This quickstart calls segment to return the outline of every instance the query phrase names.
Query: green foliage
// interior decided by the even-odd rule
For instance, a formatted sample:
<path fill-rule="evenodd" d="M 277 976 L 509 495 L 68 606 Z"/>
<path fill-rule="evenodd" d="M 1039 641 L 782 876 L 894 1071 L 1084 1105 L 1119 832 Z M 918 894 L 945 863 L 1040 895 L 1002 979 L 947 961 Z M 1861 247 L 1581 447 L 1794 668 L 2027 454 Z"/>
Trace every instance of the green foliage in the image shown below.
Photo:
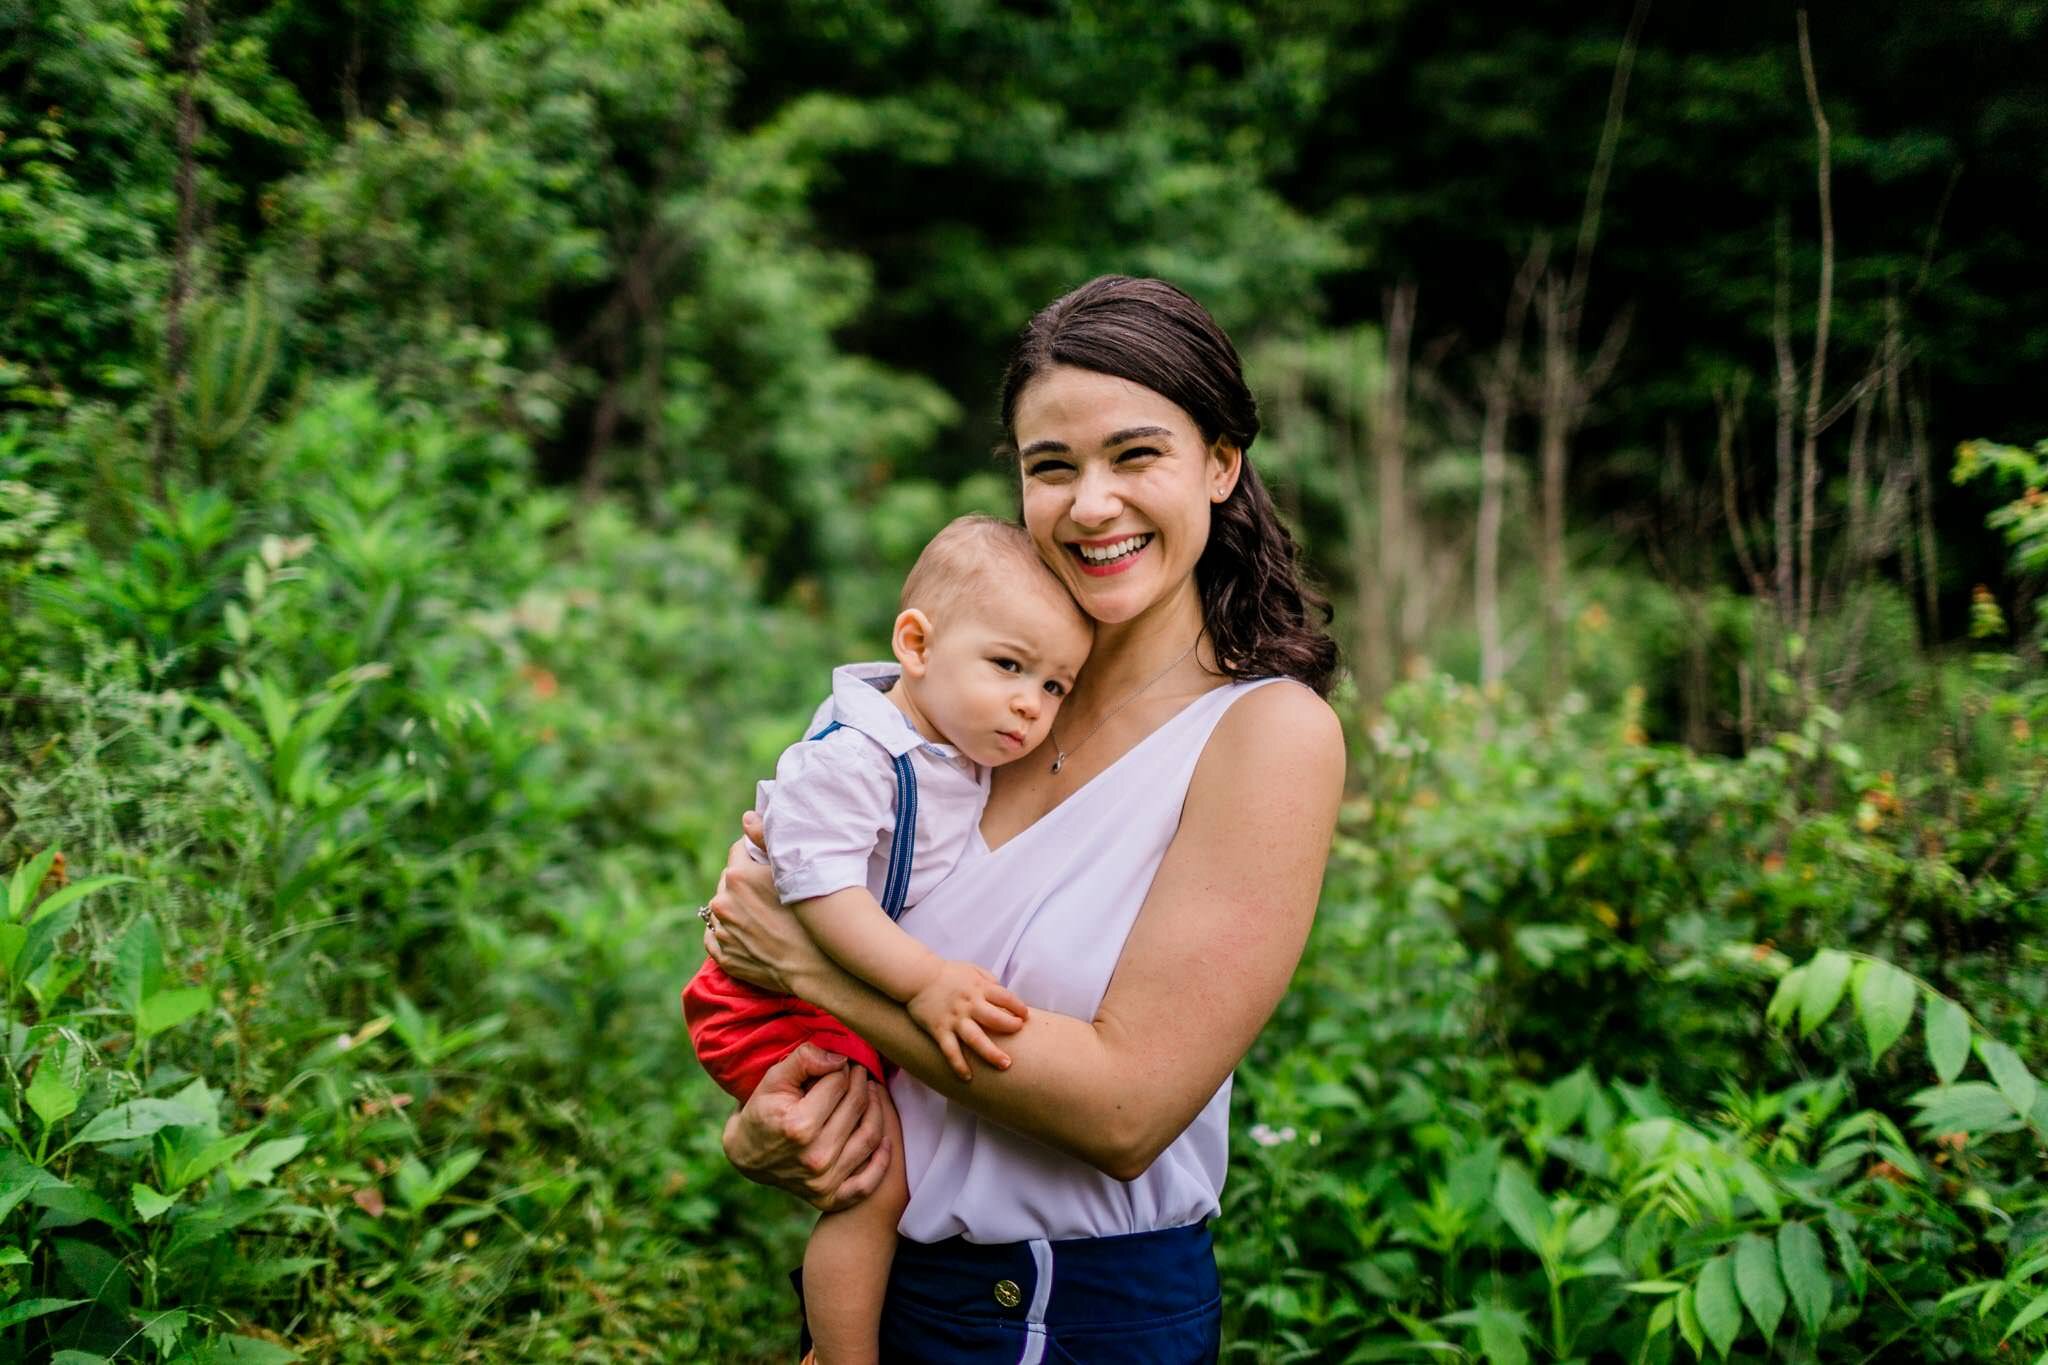
<path fill-rule="evenodd" d="M 1030 309 L 1096 271 L 1160 272 L 1194 289 L 1245 342 L 1272 432 L 1259 448 L 1282 508 L 1328 568 L 1370 503 L 1338 461 L 1358 440 L 1382 282 L 1422 274 L 1421 365 L 1442 388 L 1490 344 L 1512 262 L 1535 232 L 1569 235 L 1614 47 L 1613 18 L 1192 6 L 732 5 L 683 0 L 194 5 L 64 0 L 0 14 L 0 559 L 0 1360 L 108 1361 L 783 1359 L 793 1314 L 778 1284 L 808 1219 L 732 1174 L 717 1148 L 725 1101 L 687 1060 L 674 993 L 697 963 L 693 918 L 745 800 L 841 658 L 871 655 L 910 557 L 948 516 L 1012 506 L 983 418 L 999 352 Z M 1364 729 L 1316 934 L 1295 986 L 1239 1075 L 1235 1162 L 1220 1230 L 1233 1358 L 1311 1360 L 2028 1359 L 2048 1337 L 2043 1141 L 2046 642 L 2048 452 L 1979 441 L 1958 452 L 1957 483 L 1999 486 L 2007 576 L 1970 513 L 1941 560 L 1981 569 L 1966 658 L 1924 659 L 1913 593 L 1871 581 L 1814 631 L 1864 640 L 1868 679 L 1838 712 L 1759 676 L 1790 722 L 1735 758 L 1650 744 L 1687 726 L 1671 678 L 1709 653 L 1702 704 L 1733 716 L 1759 616 L 1705 554 L 1693 588 L 1651 579 L 1606 530 L 1574 544 L 1572 692 L 1545 718 L 1422 669 Z M 1873 22 L 1819 42 L 1845 206 L 1837 378 L 1853 372 L 1897 297 L 1934 395 L 1959 376 L 1981 397 L 2040 358 L 2039 328 L 1989 326 L 2021 306 L 2039 125 L 2022 59 L 2036 18 L 1973 2 L 1937 26 Z M 1618 444 L 1582 510 L 1641 508 L 1662 433 L 1762 352 L 1771 305 L 1765 221 L 1808 194 L 1807 123 L 1783 35 L 1688 39 L 1652 21 L 1592 305 L 1638 297 L 1645 338 L 1590 419 Z M 1460 560 L 1477 488 L 1473 441 L 1451 402 L 1418 418 L 1410 484 L 1446 563 Z M 195 189 L 184 358 L 173 374 L 166 333 L 183 170 Z M 1885 112 L 1900 81 L 1969 65 L 1979 92 Z M 1704 163 L 1718 196 L 1683 221 L 1649 212 Z M 1512 474 L 1505 558 L 1527 559 L 1528 479 Z M 1972 166 L 1930 255 L 1925 210 L 1963 159 Z M 1506 617 L 1534 620 L 1533 575 L 1508 575 Z M 1453 629 L 1431 645 L 1456 674 L 1476 648 Z M 181 168 L 178 127 L 189 94 L 198 138 Z M 2014 69 L 1955 59 L 1976 41 Z"/>

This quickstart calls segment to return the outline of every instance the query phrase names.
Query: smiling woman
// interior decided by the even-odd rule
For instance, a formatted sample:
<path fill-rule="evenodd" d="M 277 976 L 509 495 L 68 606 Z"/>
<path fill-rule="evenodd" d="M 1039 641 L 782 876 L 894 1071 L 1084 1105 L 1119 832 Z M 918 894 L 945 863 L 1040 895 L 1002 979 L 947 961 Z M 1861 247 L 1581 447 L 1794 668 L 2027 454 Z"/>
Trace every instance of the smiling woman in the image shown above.
<path fill-rule="evenodd" d="M 1219 1289 L 1206 1221 L 1216 1214 L 1227 1161 L 1230 1076 L 1285 990 L 1311 923 L 1343 780 L 1342 734 L 1322 695 L 1336 662 L 1324 603 L 1298 579 L 1293 546 L 1246 457 L 1259 423 L 1233 347 L 1198 304 L 1165 282 L 1114 277 L 1095 281 L 1049 305 L 1026 326 L 1003 388 L 1003 418 L 1018 457 L 1021 509 L 1032 547 L 1095 625 L 1093 649 L 1057 713 L 1056 758 L 998 767 L 971 849 L 900 924 L 933 951 L 984 967 L 1029 1007 L 1029 1019 L 1003 1043 L 1012 1065 L 961 1081 L 903 1010 L 836 967 L 801 931 L 739 846 L 716 893 L 707 948 L 730 973 L 828 1009 L 902 1068 L 891 1080 L 910 1190 L 881 1327 L 880 1359 L 907 1362 L 1210 1362 L 1220 1351 Z M 743 1171 L 834 1208 L 873 1188 L 878 1129 L 856 1087 L 799 1060 L 763 1083 L 727 1127 L 726 1151 Z"/>

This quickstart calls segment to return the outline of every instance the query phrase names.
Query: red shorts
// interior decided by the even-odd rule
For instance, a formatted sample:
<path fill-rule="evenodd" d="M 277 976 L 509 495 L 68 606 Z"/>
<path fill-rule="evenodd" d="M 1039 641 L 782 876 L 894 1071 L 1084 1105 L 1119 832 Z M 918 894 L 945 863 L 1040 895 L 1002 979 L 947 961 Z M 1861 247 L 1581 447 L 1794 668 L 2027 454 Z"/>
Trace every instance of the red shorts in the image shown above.
<path fill-rule="evenodd" d="M 744 1102 L 758 1085 L 766 1071 L 806 1041 L 865 1066 L 876 1078 L 884 1078 L 882 1059 L 874 1048 L 834 1016 L 794 996 L 773 994 L 731 978 L 715 962 L 707 960 L 682 992 L 682 1006 L 691 1039 L 702 1066 L 723 1089 Z"/>

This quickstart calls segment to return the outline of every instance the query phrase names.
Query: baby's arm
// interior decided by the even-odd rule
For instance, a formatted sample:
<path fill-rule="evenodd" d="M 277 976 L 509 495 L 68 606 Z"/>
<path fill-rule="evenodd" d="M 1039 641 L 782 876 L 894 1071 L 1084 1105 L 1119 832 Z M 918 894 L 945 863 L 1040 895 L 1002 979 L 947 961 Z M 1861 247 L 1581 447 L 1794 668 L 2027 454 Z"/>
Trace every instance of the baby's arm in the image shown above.
<path fill-rule="evenodd" d="M 807 932 L 837 964 L 908 1008 L 913 1018 L 934 1038 L 961 1080 L 972 1080 L 963 1045 L 999 1068 L 1007 1068 L 1010 1058 L 990 1040 L 988 1033 L 1014 1033 L 1023 1027 L 1029 1012 L 1023 1003 L 977 964 L 941 958 L 890 919 L 869 891 L 857 886 L 794 903 L 791 907 Z"/>

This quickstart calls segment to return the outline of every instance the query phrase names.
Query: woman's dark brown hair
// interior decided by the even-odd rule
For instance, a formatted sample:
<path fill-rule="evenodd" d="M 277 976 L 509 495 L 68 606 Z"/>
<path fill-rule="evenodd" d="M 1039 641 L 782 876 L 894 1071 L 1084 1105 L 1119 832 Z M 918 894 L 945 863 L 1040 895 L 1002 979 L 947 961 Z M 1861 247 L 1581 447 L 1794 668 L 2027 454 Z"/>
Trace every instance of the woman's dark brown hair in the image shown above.
<path fill-rule="evenodd" d="M 1213 512 L 1209 540 L 1195 571 L 1206 623 L 1221 668 L 1234 679 L 1289 676 L 1326 695 L 1337 663 L 1337 648 L 1326 629 L 1332 608 L 1301 576 L 1296 547 L 1247 457 L 1260 428 L 1255 400 L 1243 378 L 1241 362 L 1231 342 L 1202 306 L 1181 290 L 1161 280 L 1104 275 L 1045 306 L 1022 330 L 1002 384 L 1000 416 L 1014 455 L 1014 415 L 1019 396 L 1047 368 L 1065 365 L 1122 378 L 1167 397 L 1193 417 L 1205 441 L 1227 440 L 1245 454 L 1236 488 Z"/>

